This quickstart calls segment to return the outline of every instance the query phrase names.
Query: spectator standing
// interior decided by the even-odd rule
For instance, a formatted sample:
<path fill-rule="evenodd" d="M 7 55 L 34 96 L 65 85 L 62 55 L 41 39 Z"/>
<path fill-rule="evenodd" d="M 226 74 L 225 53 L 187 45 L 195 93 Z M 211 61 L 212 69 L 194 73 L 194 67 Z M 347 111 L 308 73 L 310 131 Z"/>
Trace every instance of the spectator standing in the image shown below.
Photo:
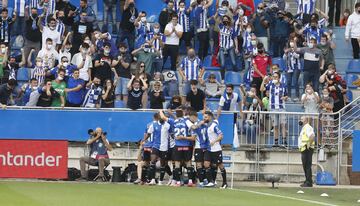
<path fill-rule="evenodd" d="M 126 38 L 130 53 L 132 50 L 133 52 L 134 47 L 135 37 L 135 29 L 134 22 L 138 15 L 138 11 L 135 7 L 135 1 L 133 0 L 126 0 L 124 6 L 121 20 L 120 25 L 119 42 L 123 42 Z"/>
<path fill-rule="evenodd" d="M 35 60 L 35 66 L 31 71 L 31 78 L 33 78 L 37 79 L 38 83 L 39 86 L 43 86 L 43 85 L 45 82 L 46 73 L 46 69 L 42 66 L 43 64 L 42 59 L 39 57 L 38 56 Z"/>
<path fill-rule="evenodd" d="M 194 8 L 196 34 L 199 42 L 198 56 L 202 61 L 208 55 L 209 43 L 209 28 L 207 20 L 208 16 L 208 10 L 211 5 L 212 5 L 213 1 L 214 0 L 205 1 L 207 0 L 196 0 L 197 4 L 195 10 Z"/>
<path fill-rule="evenodd" d="M 73 74 L 68 78 L 67 83 L 67 88 L 65 89 L 66 95 L 66 107 L 80 107 L 83 101 L 85 93 L 84 95 L 85 80 L 84 82 L 84 80 L 80 78 L 80 74 L 79 69 L 74 69 L 73 72 Z"/>
<path fill-rule="evenodd" d="M 312 19 L 310 23 L 310 26 L 306 27 L 305 27 L 298 33 L 303 33 L 305 37 L 307 44 L 308 42 L 308 45 L 313 37 L 316 41 L 316 44 L 319 44 L 321 40 L 321 36 L 325 33 L 323 29 L 321 28 L 319 28 L 318 21 L 319 20 L 313 19 Z"/>
<path fill-rule="evenodd" d="M 181 101 L 182 101 L 180 96 L 175 95 L 175 96 L 172 97 L 168 105 L 167 104 L 167 109 L 174 110 L 180 107 L 181 105 Z"/>
<path fill-rule="evenodd" d="M 119 78 L 116 85 L 115 94 L 118 100 L 122 99 L 125 105 L 126 105 L 128 98 L 128 94 L 127 85 L 131 77 L 130 65 L 132 61 L 132 56 L 128 53 L 126 44 L 122 43 L 120 43 L 119 48 L 119 52 L 120 52 L 117 58 L 113 60 L 113 64 L 116 70 L 116 72 Z"/>
<path fill-rule="evenodd" d="M 142 97 L 145 91 L 147 90 L 148 86 L 146 82 L 143 78 L 144 77 L 140 76 L 140 81 L 134 78 L 136 77 L 133 75 L 129 82 L 127 86 L 128 90 L 128 98 L 127 107 L 133 110 L 136 110 L 142 108 L 146 108 L 146 105 L 142 105 Z M 140 83 L 142 83 L 143 86 L 142 87 Z"/>
<path fill-rule="evenodd" d="M 321 40 L 319 45 L 316 47 L 322 51 L 322 55 L 324 59 L 324 68 L 327 68 L 329 64 L 335 64 L 335 59 L 333 51 L 336 47 L 335 43 L 332 40 L 330 34 L 324 34 L 321 36 Z M 325 71 L 323 70 L 320 72 L 322 73 Z"/>
<path fill-rule="evenodd" d="M 264 45 L 262 43 L 258 43 L 257 48 L 257 52 L 259 53 L 255 56 L 254 57 L 252 61 L 253 70 L 252 79 L 253 79 L 251 85 L 255 84 L 256 85 L 257 93 L 258 91 L 257 96 L 263 96 L 261 95 L 260 94 L 260 87 L 263 80 L 267 74 L 267 70 L 272 64 L 272 60 L 271 58 L 265 51 Z"/>
<path fill-rule="evenodd" d="M 351 13 L 349 9 L 345 9 L 339 23 L 339 26 L 344 27 L 342 26 L 346 26 L 348 19 Z"/>
<path fill-rule="evenodd" d="M 183 34 L 183 30 L 182 26 L 178 23 L 178 16 L 174 13 L 171 19 L 171 20 L 166 26 L 164 31 L 164 35 L 166 36 L 164 49 L 163 50 L 163 61 L 165 65 L 165 63 L 168 57 L 170 57 L 171 65 L 171 69 L 172 71 L 176 71 L 176 64 L 179 53 L 179 48 L 180 38 L 181 38 Z"/>
<path fill-rule="evenodd" d="M 36 105 L 36 106 L 45 107 L 49 107 L 51 106 L 54 99 L 60 97 L 59 93 L 55 91 L 56 90 L 52 87 L 52 83 L 51 80 L 47 80 L 42 88 L 39 89 L 40 97 L 39 95 L 38 101 Z"/>
<path fill-rule="evenodd" d="M 272 26 L 274 29 L 272 33 L 271 31 L 270 38 L 273 50 L 272 53 L 273 53 L 273 57 L 282 57 L 284 53 L 284 49 L 290 33 L 290 26 L 289 22 L 284 19 L 285 13 L 284 11 L 281 10 L 277 11 L 277 14 L 271 22 Z"/>
<path fill-rule="evenodd" d="M 190 83 L 191 89 L 187 94 L 186 99 L 186 103 L 196 111 L 198 112 L 202 110 L 205 112 L 206 110 L 206 98 L 205 94 L 202 90 L 198 89 L 198 81 L 196 80 L 191 80 Z"/>
<path fill-rule="evenodd" d="M 30 97 L 33 92 L 37 92 L 38 90 L 38 83 L 37 79 L 33 78 L 31 80 L 30 78 L 30 83 L 26 84 L 24 84 L 21 88 L 21 90 L 19 96 L 22 97 L 22 101 L 21 105 L 23 106 L 28 104 L 30 100 Z"/>
<path fill-rule="evenodd" d="M 115 102 L 116 98 L 115 93 L 115 85 L 116 87 L 118 76 L 113 83 L 113 81 L 109 79 L 105 80 L 103 89 L 102 94 L 102 102 L 101 107 L 104 108 L 114 108 L 115 106 Z M 114 73 L 116 73 L 115 69 L 114 68 Z"/>
<path fill-rule="evenodd" d="M 75 11 L 75 23 L 81 20 L 82 13 L 86 13 L 86 19 L 85 17 L 86 22 L 90 23 L 93 27 L 94 28 L 96 28 L 96 18 L 94 10 L 89 6 L 88 5 L 88 1 L 86 0 L 80 0 L 80 5 Z"/>
<path fill-rule="evenodd" d="M 141 11 L 143 12 L 140 12 L 134 23 L 135 27 L 137 30 L 137 36 L 135 40 L 135 48 L 138 48 L 145 43 L 146 38 L 151 29 L 151 27 L 150 23 L 147 22 L 147 15 L 145 11 Z"/>
<path fill-rule="evenodd" d="M 341 0 L 329 0 L 328 3 L 328 8 L 329 8 L 328 12 L 329 20 L 328 19 L 329 24 L 328 27 L 332 27 L 333 26 L 334 18 L 334 12 L 335 8 L 336 8 L 335 17 L 335 26 L 340 26 L 339 23 L 341 11 Z M 336 7 L 335 6 L 336 3 Z"/>
<path fill-rule="evenodd" d="M 16 21 L 16 15 L 15 11 L 12 17 L 9 17 L 8 14 L 8 9 L 6 8 L 2 8 L 1 12 L 0 25 L 0 43 L 4 43 L 8 46 L 11 46 L 9 45 L 10 41 L 10 37 L 13 23 Z"/>
<path fill-rule="evenodd" d="M 292 38 L 289 42 L 289 46 L 288 48 L 283 51 L 285 51 L 283 57 L 286 63 L 286 72 L 287 86 L 289 97 L 291 97 L 294 101 L 298 101 L 300 96 L 299 85 L 299 77 L 302 71 L 300 59 L 300 55 L 295 51 L 296 46 L 296 42 Z M 296 90 L 295 91 L 295 96 L 292 95 L 292 89 Z"/>
<path fill-rule="evenodd" d="M 79 78 L 87 82 L 90 80 L 91 76 L 91 71 L 93 67 L 92 58 L 89 54 L 90 50 L 89 44 L 85 43 L 84 43 L 81 45 L 80 52 L 77 53 L 72 57 L 71 64 L 76 65 L 79 70 Z M 80 66 L 83 65 L 82 67 Z"/>
<path fill-rule="evenodd" d="M 164 33 L 166 25 L 171 21 L 172 16 L 176 14 L 175 10 L 174 1 L 170 0 L 167 4 L 167 8 L 164 8 L 161 12 L 159 16 L 160 31 L 163 33 Z"/>
<path fill-rule="evenodd" d="M 80 20 L 76 22 L 72 25 L 72 30 L 73 34 L 72 39 L 72 43 L 71 54 L 73 55 L 76 53 L 78 53 L 80 45 L 85 41 L 82 40 L 86 39 L 83 37 L 86 36 L 90 37 L 93 31 L 93 27 L 91 23 L 87 21 L 87 13 L 84 11 L 83 10 L 80 14 Z M 88 44 L 90 43 L 88 42 L 87 42 Z"/>
<path fill-rule="evenodd" d="M 296 50 L 299 54 L 303 54 L 304 56 L 304 68 L 303 66 L 304 74 L 303 75 L 304 89 L 307 83 L 311 83 L 315 91 L 319 92 L 319 79 L 321 70 L 323 70 L 324 62 L 324 61 L 321 50 L 317 48 L 317 42 L 315 38 L 312 38 L 308 43 L 308 47 L 298 48 Z"/>
<path fill-rule="evenodd" d="M 4 43 L 0 43 L 0 84 L 1 84 L 6 81 L 4 77 L 4 68 L 7 64 L 8 54 L 8 48 Z"/>
<path fill-rule="evenodd" d="M 349 17 L 346 26 L 345 35 L 346 41 L 349 41 L 351 38 L 351 42 L 353 50 L 353 58 L 355 59 L 359 59 L 360 48 L 359 44 L 360 32 L 360 2 L 357 2 L 355 5 L 355 10 Z"/>
<path fill-rule="evenodd" d="M 11 102 L 13 102 L 13 99 L 11 95 L 17 85 L 17 81 L 14 79 L 10 79 L 7 83 L 0 85 L 0 106 L 4 108 L 7 105 Z"/>
<path fill-rule="evenodd" d="M 132 51 L 132 55 L 136 57 L 137 58 L 137 62 L 144 62 L 145 64 L 145 72 L 151 76 L 151 75 L 154 71 L 152 67 L 153 65 L 154 60 L 155 62 L 156 57 L 160 56 L 160 52 L 154 48 L 154 46 L 150 43 L 149 42 L 144 44 L 141 47 Z"/>
<path fill-rule="evenodd" d="M 37 8 L 31 8 L 31 14 L 26 16 L 25 19 L 25 33 L 24 38 L 25 42 L 24 43 L 24 47 L 25 57 L 28 58 L 31 49 L 35 49 L 35 57 L 40 50 L 41 38 L 42 33 L 41 35 L 40 29 L 37 23 L 39 19 L 38 14 Z"/>
<path fill-rule="evenodd" d="M 113 58 L 110 54 L 111 49 L 111 45 L 109 43 L 105 43 L 103 48 L 103 52 L 97 55 L 95 59 L 94 67 L 91 73 L 92 73 L 92 76 L 96 76 L 103 82 L 107 79 L 112 79 L 112 72 L 111 70 Z"/>
<path fill-rule="evenodd" d="M 154 23 L 153 26 L 153 32 L 149 32 L 146 38 L 146 42 L 147 41 L 154 47 L 152 50 L 153 53 L 155 53 L 155 51 L 159 51 L 160 55 L 161 56 L 157 56 L 153 63 L 152 67 L 154 71 L 151 73 L 156 72 L 161 72 L 161 70 L 163 66 L 163 59 L 162 52 L 165 42 L 166 37 L 165 36 L 164 34 L 160 32 L 160 24 L 158 23 Z"/>
<path fill-rule="evenodd" d="M 93 108 L 100 108 L 101 101 L 101 97 L 102 91 L 101 82 L 100 78 L 95 76 L 92 81 L 89 81 L 86 86 L 86 93 L 82 107 Z"/>
<path fill-rule="evenodd" d="M 205 86 L 205 90 L 204 91 L 207 96 L 207 97 L 218 98 L 223 94 L 223 90 L 222 85 L 218 82 L 214 73 L 211 73 L 206 81 L 203 85 Z"/>
<path fill-rule="evenodd" d="M 269 46 L 268 40 L 267 29 L 269 26 L 270 21 L 270 17 L 266 10 L 265 9 L 265 4 L 263 3 L 259 3 L 258 6 L 256 13 L 254 14 L 253 15 L 250 21 L 254 27 L 254 33 L 256 36 L 259 42 L 260 42 L 264 45 L 265 51 L 269 51 Z"/>
<path fill-rule="evenodd" d="M 56 19 L 52 18 L 50 18 L 45 26 L 43 24 L 43 20 L 45 17 L 44 13 L 43 13 L 38 20 L 38 26 L 40 30 L 41 33 L 42 31 L 42 49 L 46 48 L 48 43 L 48 39 L 49 39 L 53 40 L 51 42 L 52 48 L 49 48 L 56 50 L 56 46 L 59 45 L 61 45 L 61 38 L 60 34 L 56 29 Z"/>
<path fill-rule="evenodd" d="M 54 67 L 55 65 L 55 61 L 58 60 L 59 60 L 59 55 L 58 53 L 53 46 L 53 41 L 51 38 L 47 38 L 46 41 L 45 48 L 43 45 L 43 47 L 39 52 L 37 56 L 37 57 L 42 59 L 42 67 L 45 69 L 49 69 Z"/>
<path fill-rule="evenodd" d="M 305 92 L 302 96 L 301 101 L 304 106 L 305 110 L 305 113 L 318 113 L 319 111 L 318 107 L 319 107 L 320 98 L 318 93 L 314 91 L 311 85 L 312 84 L 307 84 L 305 90 Z"/>
<path fill-rule="evenodd" d="M 56 79 L 52 81 L 52 87 L 59 95 L 59 97 L 56 97 L 52 100 L 51 107 L 64 107 L 65 105 L 65 101 L 66 97 L 65 92 L 66 86 L 66 82 L 64 81 L 65 77 L 65 70 L 60 68 L 57 73 L 57 77 Z"/>
<path fill-rule="evenodd" d="M 152 91 L 151 90 L 149 95 L 150 101 L 150 109 L 163 109 L 163 103 L 165 102 L 165 98 L 162 90 L 162 86 L 160 81 L 156 81 L 154 84 L 154 89 Z"/>
<path fill-rule="evenodd" d="M 241 95 L 233 91 L 234 90 L 234 86 L 231 84 L 227 84 L 225 89 L 225 93 L 221 96 L 219 103 L 219 106 L 217 112 L 217 118 L 219 118 L 221 114 L 221 111 L 231 111 L 235 112 L 238 111 L 237 106 L 238 103 L 238 107 L 242 112 L 242 108 Z"/>
<path fill-rule="evenodd" d="M 183 30 L 183 34 L 180 40 L 184 42 L 187 49 L 187 50 L 191 48 L 192 33 L 190 27 L 190 13 L 192 12 L 192 8 L 194 8 L 190 6 L 190 7 L 186 9 L 185 2 L 186 1 L 180 1 L 179 4 L 178 14 L 179 24 L 182 26 Z"/>

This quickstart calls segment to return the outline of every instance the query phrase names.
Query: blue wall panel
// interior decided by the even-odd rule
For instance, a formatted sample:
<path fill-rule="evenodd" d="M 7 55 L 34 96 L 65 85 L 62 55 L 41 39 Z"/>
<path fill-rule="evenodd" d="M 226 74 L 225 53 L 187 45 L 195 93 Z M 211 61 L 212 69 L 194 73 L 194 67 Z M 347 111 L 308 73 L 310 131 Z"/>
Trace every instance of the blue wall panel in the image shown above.
<path fill-rule="evenodd" d="M 355 130 L 353 133 L 353 148 L 352 165 L 352 171 L 355 172 L 360 172 L 360 130 Z"/>
<path fill-rule="evenodd" d="M 149 111 L 145 112 L 117 111 L 116 112 L 99 110 L 95 111 L 59 110 L 0 110 L 0 139 L 59 139 L 73 141 L 83 141 L 88 138 L 87 131 L 90 128 L 102 127 L 104 131 L 108 132 L 108 139 L 111 141 L 127 141 L 134 142 L 142 139 L 147 123 L 151 121 L 153 113 Z M 224 144 L 232 144 L 233 136 L 233 114 L 222 114 L 220 121 L 220 127 L 224 134 Z"/>

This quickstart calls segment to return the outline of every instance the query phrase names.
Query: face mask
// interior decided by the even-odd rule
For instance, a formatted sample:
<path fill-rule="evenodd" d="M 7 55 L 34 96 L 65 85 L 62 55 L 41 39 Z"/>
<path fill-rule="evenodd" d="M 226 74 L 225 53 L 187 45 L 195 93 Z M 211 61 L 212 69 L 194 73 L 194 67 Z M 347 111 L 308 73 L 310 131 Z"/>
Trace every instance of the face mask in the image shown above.
<path fill-rule="evenodd" d="M 301 121 L 300 120 L 298 124 L 300 125 L 298 126 L 303 126 L 303 122 Z"/>
<path fill-rule="evenodd" d="M 289 47 L 294 47 L 296 45 L 292 42 L 291 41 L 289 45 L 291 46 Z"/>
<path fill-rule="evenodd" d="M 230 96 L 233 94 L 231 92 L 227 92 L 227 95 Z"/>
<path fill-rule="evenodd" d="M 257 13 L 262 13 L 264 11 L 261 9 L 257 9 Z"/>
<path fill-rule="evenodd" d="M 48 50 L 51 50 L 53 46 L 50 44 L 48 44 L 47 47 Z"/>
<path fill-rule="evenodd" d="M 223 21 L 223 24 L 227 26 L 228 24 L 229 26 L 229 22 L 227 21 Z"/>
<path fill-rule="evenodd" d="M 99 39 L 100 38 L 100 34 L 98 33 L 97 33 L 94 35 L 96 39 Z"/>
<path fill-rule="evenodd" d="M 5 54 L 4 53 L 6 52 L 6 48 L 1 48 L 1 53 Z"/>
<path fill-rule="evenodd" d="M 239 10 L 238 11 L 239 15 L 242 16 L 244 15 L 244 11 L 241 9 Z"/>
<path fill-rule="evenodd" d="M 157 28 L 158 29 L 154 29 L 154 33 L 159 33 L 160 30 Z"/>
<path fill-rule="evenodd" d="M 49 26 L 50 30 L 55 30 L 56 27 L 55 26 L 51 26 L 50 28 Z"/>
<path fill-rule="evenodd" d="M 42 66 L 42 62 L 36 62 L 36 66 L 39 67 L 41 67 Z"/>
<path fill-rule="evenodd" d="M 258 104 L 257 99 L 253 99 L 253 104 L 257 104 L 257 102 Z"/>
<path fill-rule="evenodd" d="M 70 48 L 65 48 L 64 50 L 67 52 L 71 51 L 70 50 Z"/>
<path fill-rule="evenodd" d="M 64 21 L 65 17 L 59 17 L 57 18 L 61 21 Z"/>
<path fill-rule="evenodd" d="M 104 54 L 109 54 L 110 52 L 110 50 L 104 50 Z"/>
<path fill-rule="evenodd" d="M 86 43 L 90 45 L 91 41 L 89 40 L 85 40 L 84 43 Z"/>
<path fill-rule="evenodd" d="M 305 91 L 308 93 L 311 93 L 311 90 L 309 89 Z"/>
<path fill-rule="evenodd" d="M 149 48 L 144 48 L 144 52 L 148 53 L 150 50 Z"/>
<path fill-rule="evenodd" d="M 279 81 L 277 80 L 272 80 L 273 84 L 278 84 Z"/>
<path fill-rule="evenodd" d="M 254 47 L 255 46 L 257 42 L 255 41 L 257 40 L 252 40 L 251 43 Z"/>
<path fill-rule="evenodd" d="M 129 6 L 129 8 L 133 8 L 134 7 L 134 3 L 130 3 Z"/>
<path fill-rule="evenodd" d="M 314 47 L 313 43 L 309 43 L 308 46 L 309 48 L 313 48 Z"/>
<path fill-rule="evenodd" d="M 180 13 L 181 12 L 185 11 L 185 8 L 179 8 Z"/>
<path fill-rule="evenodd" d="M 101 84 L 95 83 L 93 84 L 97 87 L 101 86 L 99 85 Z"/>
<path fill-rule="evenodd" d="M 11 68 L 12 67 L 16 67 L 16 63 L 10 63 Z"/>
<path fill-rule="evenodd" d="M 88 50 L 84 49 L 83 51 L 82 49 L 82 54 L 87 54 L 88 52 Z"/>
<path fill-rule="evenodd" d="M 141 17 L 141 22 L 144 22 L 142 23 L 146 22 L 146 17 Z"/>
<path fill-rule="evenodd" d="M 311 26 L 311 27 L 313 30 L 316 29 L 316 26 Z"/>
<path fill-rule="evenodd" d="M 63 77 L 59 76 L 56 78 L 60 81 L 64 80 L 63 79 Z"/>
<path fill-rule="evenodd" d="M 246 30 L 249 34 L 252 30 L 251 28 L 247 28 Z"/>
<path fill-rule="evenodd" d="M 321 41 L 321 43 L 320 41 L 321 45 L 325 46 L 326 44 L 326 42 Z"/>
<path fill-rule="evenodd" d="M 250 95 L 248 96 L 254 96 L 254 92 L 250 91 L 248 94 Z"/>
<path fill-rule="evenodd" d="M 330 96 L 328 94 L 324 94 L 323 96 L 324 98 L 328 98 Z"/>
<path fill-rule="evenodd" d="M 259 49 L 258 51 L 260 54 L 264 53 L 264 50 L 263 49 Z"/>
<path fill-rule="evenodd" d="M 141 89 L 139 88 L 134 88 L 133 90 L 135 91 L 139 91 Z"/>
<path fill-rule="evenodd" d="M 31 15 L 33 19 L 36 19 L 38 15 L 37 14 L 33 14 Z"/>
<path fill-rule="evenodd" d="M 70 64 L 68 62 L 64 62 L 63 65 L 65 67 L 66 67 Z"/>
<path fill-rule="evenodd" d="M 192 60 L 195 56 L 195 54 L 194 53 L 190 53 L 189 56 Z"/>
<path fill-rule="evenodd" d="M 38 86 L 36 86 L 31 88 L 34 90 L 37 90 L 38 88 Z"/>
<path fill-rule="evenodd" d="M 328 71 L 328 74 L 331 75 L 335 72 L 332 71 Z"/>

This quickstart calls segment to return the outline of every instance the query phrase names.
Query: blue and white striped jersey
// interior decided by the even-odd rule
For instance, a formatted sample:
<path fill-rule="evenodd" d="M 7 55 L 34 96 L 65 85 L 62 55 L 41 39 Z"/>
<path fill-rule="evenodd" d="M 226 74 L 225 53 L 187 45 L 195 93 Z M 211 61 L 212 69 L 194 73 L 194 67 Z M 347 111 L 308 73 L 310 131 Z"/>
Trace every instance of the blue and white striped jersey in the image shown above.
<path fill-rule="evenodd" d="M 185 147 L 190 146 L 192 146 L 192 142 L 189 140 L 185 140 L 181 139 L 181 140 L 176 139 L 176 137 L 181 136 L 186 136 L 186 137 L 190 136 L 190 128 L 187 122 L 189 122 L 189 120 L 187 120 L 184 118 L 179 118 L 174 121 L 174 130 L 175 142 L 175 146 Z"/>
<path fill-rule="evenodd" d="M 203 9 L 202 5 L 198 5 L 195 9 L 194 14 L 195 12 L 195 23 L 197 31 L 198 32 L 200 32 L 207 31 L 209 27 L 207 19 L 208 13 L 208 9 Z"/>
<path fill-rule="evenodd" d="M 286 54 L 286 52 L 283 56 L 284 61 L 285 60 L 287 67 L 287 73 L 290 73 L 294 71 L 295 70 L 301 70 L 300 55 L 294 51 L 291 51 Z"/>
<path fill-rule="evenodd" d="M 202 61 L 197 57 L 193 59 L 191 59 L 188 57 L 184 57 L 180 65 L 180 67 L 184 72 L 187 79 L 188 80 L 196 80 L 199 78 L 200 70 L 203 68 Z"/>
<path fill-rule="evenodd" d="M 272 82 L 270 82 L 270 83 L 266 85 L 266 90 L 269 91 L 270 108 L 271 110 L 278 109 L 285 109 L 285 101 L 281 99 L 289 94 L 287 92 L 287 88 L 285 84 L 280 83 L 280 85 L 276 85 Z"/>
<path fill-rule="evenodd" d="M 234 38 L 236 38 L 236 33 L 235 35 L 234 28 L 232 27 L 227 27 L 222 24 L 219 24 L 219 30 L 220 28 L 219 35 L 220 33 L 219 42 L 219 47 L 225 49 L 229 49 L 234 47 Z"/>
<path fill-rule="evenodd" d="M 194 130 L 191 130 L 191 134 L 196 137 L 195 142 L 195 149 L 207 149 L 209 146 L 209 141 L 207 136 L 206 133 L 207 126 L 205 125 L 201 125 L 200 127 Z M 195 123 L 196 124 L 200 123 L 199 122 Z"/>
<path fill-rule="evenodd" d="M 157 149 L 161 151 L 167 151 L 169 146 L 169 140 L 171 128 L 170 124 L 167 122 L 160 123 L 159 121 L 155 121 L 157 122 L 153 122 L 149 127 L 147 132 L 148 134 L 152 134 L 153 138 L 153 143 L 152 147 Z"/>
<path fill-rule="evenodd" d="M 297 12 L 298 14 L 302 13 L 306 14 L 310 14 L 314 13 L 316 0 L 296 0 L 297 4 L 298 4 L 298 8 Z"/>
<path fill-rule="evenodd" d="M 182 26 L 183 30 L 183 32 L 190 32 L 190 14 L 186 12 L 186 10 L 184 11 L 179 11 L 178 14 L 178 19 L 179 19 L 178 21 L 181 26 Z"/>

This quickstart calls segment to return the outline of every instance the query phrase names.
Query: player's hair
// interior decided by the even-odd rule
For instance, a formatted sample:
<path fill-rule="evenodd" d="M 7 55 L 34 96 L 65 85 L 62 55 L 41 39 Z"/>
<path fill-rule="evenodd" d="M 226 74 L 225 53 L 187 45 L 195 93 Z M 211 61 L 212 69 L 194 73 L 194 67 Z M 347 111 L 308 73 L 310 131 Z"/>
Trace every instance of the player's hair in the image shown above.
<path fill-rule="evenodd" d="M 59 68 L 57 73 L 60 74 L 62 72 L 66 73 L 65 69 Z"/>
<path fill-rule="evenodd" d="M 30 81 L 30 82 L 35 81 L 39 81 L 35 78 L 31 78 Z"/>
<path fill-rule="evenodd" d="M 64 60 L 62 59 L 66 59 L 64 58 L 68 59 L 67 56 L 62 56 L 61 59 L 62 62 Z"/>
<path fill-rule="evenodd" d="M 195 87 L 198 83 L 198 81 L 196 80 L 190 80 L 190 85 L 195 85 Z"/>
<path fill-rule="evenodd" d="M 212 119 L 214 117 L 213 113 L 211 111 L 207 111 L 203 114 L 205 114 L 211 117 Z"/>
<path fill-rule="evenodd" d="M 226 84 L 226 88 L 229 88 L 234 89 L 234 85 L 232 84 Z"/>
<path fill-rule="evenodd" d="M 193 116 L 198 117 L 198 113 L 196 111 L 192 110 L 189 112 L 189 116 Z"/>
<path fill-rule="evenodd" d="M 155 120 L 160 120 L 160 114 L 158 112 L 154 114 L 153 117 Z"/>
<path fill-rule="evenodd" d="M 176 113 L 176 117 L 179 118 L 183 117 L 184 115 L 184 114 L 183 110 L 179 109 L 181 110 L 177 109 L 175 113 Z"/>
<path fill-rule="evenodd" d="M 52 42 L 54 41 L 50 38 L 48 38 L 47 37 L 46 42 Z"/>

